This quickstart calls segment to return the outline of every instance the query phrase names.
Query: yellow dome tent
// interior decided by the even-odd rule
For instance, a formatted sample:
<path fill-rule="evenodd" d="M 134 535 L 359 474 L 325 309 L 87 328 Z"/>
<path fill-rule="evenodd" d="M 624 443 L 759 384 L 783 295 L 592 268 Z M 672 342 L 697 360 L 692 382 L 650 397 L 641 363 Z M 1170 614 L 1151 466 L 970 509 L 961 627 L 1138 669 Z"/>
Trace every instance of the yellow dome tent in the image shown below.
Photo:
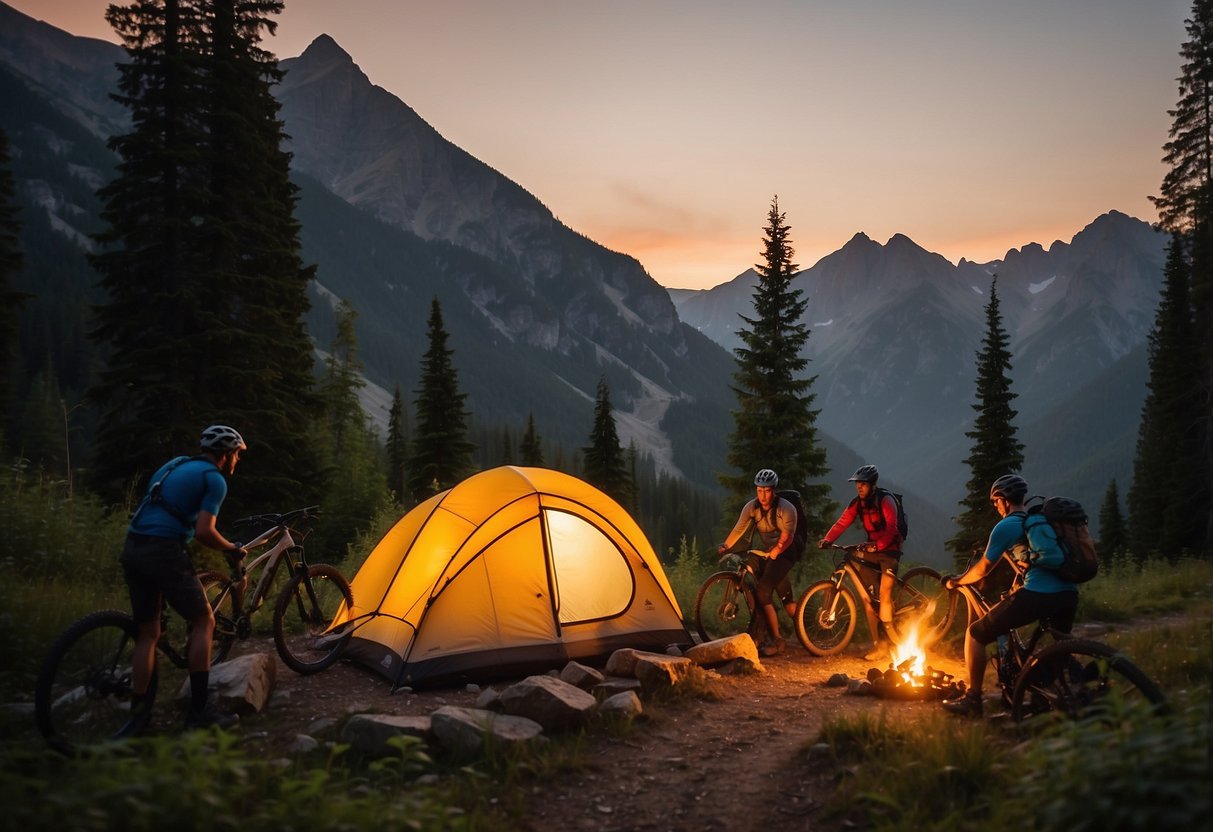
<path fill-rule="evenodd" d="M 669 644 L 692 642 L 662 566 L 640 528 L 619 504 L 586 482 L 554 470 L 506 466 L 479 473 L 409 511 L 377 544 L 351 582 L 354 605 L 334 627 L 352 624 L 353 633 L 344 655 L 372 667 L 399 686 L 448 685 L 514 676 L 561 666 L 568 659 L 591 661 L 622 647 L 662 650 Z"/>

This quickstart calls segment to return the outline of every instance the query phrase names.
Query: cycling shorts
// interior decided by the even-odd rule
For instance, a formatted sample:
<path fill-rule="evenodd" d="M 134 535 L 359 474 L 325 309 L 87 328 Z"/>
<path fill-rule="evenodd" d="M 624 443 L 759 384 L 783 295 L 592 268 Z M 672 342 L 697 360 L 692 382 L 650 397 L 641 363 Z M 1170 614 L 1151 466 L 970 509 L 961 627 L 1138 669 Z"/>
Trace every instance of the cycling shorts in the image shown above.
<path fill-rule="evenodd" d="M 790 558 L 778 557 L 772 560 L 763 560 L 762 568 L 756 584 L 756 600 L 759 606 L 772 603 L 772 596 L 777 587 L 780 591 L 781 601 L 788 604 L 793 601 L 791 590 L 787 577 L 794 565 L 794 560 Z"/>
<path fill-rule="evenodd" d="M 165 601 L 186 619 L 191 621 L 209 612 L 209 604 L 188 553 L 180 540 L 132 533 L 128 533 L 121 558 L 121 562 L 130 597 L 133 618 L 138 625 L 158 620 Z"/>
<path fill-rule="evenodd" d="M 1078 591 L 1070 591 L 1051 593 L 1042 593 L 1021 588 L 996 604 L 989 613 L 972 624 L 969 629 L 969 633 L 975 641 L 986 646 L 1011 630 L 1044 619 L 1050 628 L 1061 633 L 1069 633 L 1072 628 L 1078 601 Z"/>

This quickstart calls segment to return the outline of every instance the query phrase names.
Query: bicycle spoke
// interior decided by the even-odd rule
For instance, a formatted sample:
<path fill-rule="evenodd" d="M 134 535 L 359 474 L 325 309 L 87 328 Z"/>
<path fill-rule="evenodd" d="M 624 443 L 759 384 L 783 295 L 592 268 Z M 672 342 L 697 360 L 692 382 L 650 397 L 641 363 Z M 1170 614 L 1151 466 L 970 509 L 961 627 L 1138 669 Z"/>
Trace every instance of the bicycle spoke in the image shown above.
<path fill-rule="evenodd" d="M 752 619 L 754 602 L 752 593 L 748 587 L 743 588 L 738 575 L 731 573 L 716 573 L 707 579 L 698 593 L 695 608 L 696 624 L 701 638 L 707 641 L 748 632 Z"/>

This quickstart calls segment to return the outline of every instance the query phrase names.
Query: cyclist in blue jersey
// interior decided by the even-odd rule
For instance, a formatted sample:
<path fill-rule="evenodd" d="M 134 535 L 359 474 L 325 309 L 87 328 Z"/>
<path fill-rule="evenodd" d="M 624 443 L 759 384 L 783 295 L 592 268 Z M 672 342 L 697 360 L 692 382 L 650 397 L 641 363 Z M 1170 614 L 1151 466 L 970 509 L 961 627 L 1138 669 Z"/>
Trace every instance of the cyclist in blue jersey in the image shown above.
<path fill-rule="evenodd" d="M 1002 518 L 992 529 L 984 554 L 960 576 L 947 576 L 944 580 L 948 588 L 977 583 L 985 577 L 1005 552 L 1009 551 L 1016 560 L 1026 561 L 1028 566 L 1022 587 L 1008 595 L 968 628 L 964 645 L 968 690 L 961 696 L 943 702 L 943 707 L 950 712 L 967 716 L 981 716 L 983 682 L 987 661 L 987 646 L 1014 629 L 1045 618 L 1054 631 L 1067 634 L 1072 628 L 1078 601 L 1077 586 L 1058 577 L 1053 570 L 1062 564 L 1064 556 L 1055 537 L 1047 531 L 1047 524 L 1035 527 L 1031 534 L 1025 533 L 1026 513 L 1024 503 L 1029 485 L 1018 474 L 1006 474 L 992 484 L 990 494 L 991 503 Z"/>
<path fill-rule="evenodd" d="M 237 721 L 234 715 L 220 714 L 209 700 L 208 687 L 214 616 L 185 545 L 191 539 L 226 554 L 234 568 L 240 568 L 245 554 L 241 544 L 228 541 L 216 528 L 217 515 L 228 490 L 225 477 L 233 474 L 241 452 L 248 447 L 238 432 L 225 425 L 212 425 L 201 433 L 199 456 L 173 458 L 153 475 L 146 494 L 131 518 L 121 560 L 137 631 L 132 663 L 132 711 L 136 713 L 150 706 L 146 694 L 154 664 L 163 605 L 166 601 L 189 622 L 188 662 L 191 698 L 185 721 L 187 729 L 217 725 L 224 728 Z M 141 720 L 131 719 L 129 726 L 141 725 Z"/>

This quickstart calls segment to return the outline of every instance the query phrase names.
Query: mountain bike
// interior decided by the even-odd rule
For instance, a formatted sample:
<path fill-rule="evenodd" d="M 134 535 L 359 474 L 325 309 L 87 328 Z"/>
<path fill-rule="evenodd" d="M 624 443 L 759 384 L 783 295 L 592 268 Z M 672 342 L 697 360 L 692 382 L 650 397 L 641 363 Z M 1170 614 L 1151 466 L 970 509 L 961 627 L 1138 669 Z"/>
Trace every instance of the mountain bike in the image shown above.
<path fill-rule="evenodd" d="M 840 554 L 835 556 L 835 569 L 831 576 L 809 586 L 799 600 L 795 617 L 797 636 L 806 649 L 818 656 L 834 656 L 849 645 L 857 628 L 858 613 L 862 608 L 874 640 L 878 631 L 880 567 L 875 563 L 864 560 L 862 555 L 868 552 L 868 544 L 831 545 Z M 919 566 L 910 569 L 896 578 L 892 594 L 892 622 L 885 625 L 890 640 L 896 644 L 903 644 L 912 637 L 925 648 L 938 641 L 949 629 L 957 603 L 956 598 L 941 586 L 939 573 L 929 567 Z"/>
<path fill-rule="evenodd" d="M 695 601 L 694 616 L 696 629 L 702 641 L 709 641 L 749 631 L 754 615 L 759 557 L 755 550 L 725 552 L 719 559 L 718 564 L 728 564 L 726 568 L 711 574 L 700 587 Z"/>
<path fill-rule="evenodd" d="M 188 626 L 174 625 L 178 618 L 163 610 L 157 656 L 168 660 L 154 662 L 147 692 L 147 706 L 140 715 L 130 709 L 133 656 L 137 627 L 129 612 L 111 609 L 92 612 L 72 624 L 55 640 L 42 664 L 35 688 L 35 716 L 38 728 L 51 746 L 65 753 L 142 731 L 149 723 L 163 668 L 173 686 L 183 683 L 188 669 Z M 348 628 L 333 634 L 324 634 L 342 604 L 353 604 L 348 582 L 335 567 L 323 564 L 307 565 L 290 524 L 316 516 L 315 506 L 279 515 L 261 515 L 240 521 L 236 525 L 269 525 L 245 549 L 256 549 L 274 541 L 274 545 L 251 562 L 250 571 L 263 570 L 250 606 L 246 611 L 242 597 L 250 574 L 229 577 L 217 572 L 201 572 L 199 578 L 215 611 L 216 625 L 212 647 L 212 663 L 226 659 L 235 641 L 250 634 L 249 615 L 260 606 L 283 559 L 291 575 L 279 595 L 274 612 L 275 644 L 285 663 L 300 672 L 314 672 L 336 661 L 346 642 Z"/>
<path fill-rule="evenodd" d="M 315 673 L 328 667 L 339 658 L 346 641 L 341 634 L 328 634 L 329 627 L 344 603 L 348 609 L 353 603 L 349 582 L 335 565 L 307 563 L 303 543 L 306 533 L 296 528 L 319 515 L 319 507 L 310 506 L 282 514 L 255 515 L 235 521 L 234 527 L 265 528 L 243 548 L 250 552 L 274 542 L 271 546 L 248 563 L 244 575 L 228 577 L 216 571 L 199 574 L 215 615 L 216 622 L 212 652 L 212 662 L 224 661 L 236 641 L 248 638 L 252 630 L 250 617 L 260 609 L 268 596 L 280 566 L 285 562 L 289 577 L 274 602 L 272 622 L 275 645 L 284 663 L 294 671 L 303 674 Z M 259 570 L 260 574 L 251 597 L 245 600 L 249 577 Z"/>
<path fill-rule="evenodd" d="M 1057 712 L 1073 718 L 1091 716 L 1115 706 L 1143 707 L 1152 712 L 1161 713 L 1167 710 L 1165 696 L 1149 676 L 1122 653 L 1107 644 L 1053 630 L 1045 619 L 999 637 L 995 665 L 1002 702 L 1010 709 L 1012 719 L 1017 721 L 1046 712 Z M 970 622 L 987 614 L 999 599 L 990 599 L 974 584 L 957 587 L 948 592 L 967 601 Z M 1022 586 L 1028 565 L 1004 553 L 1002 557 L 1014 570 L 1011 593 Z M 1053 641 L 1042 645 L 1045 635 Z"/>

